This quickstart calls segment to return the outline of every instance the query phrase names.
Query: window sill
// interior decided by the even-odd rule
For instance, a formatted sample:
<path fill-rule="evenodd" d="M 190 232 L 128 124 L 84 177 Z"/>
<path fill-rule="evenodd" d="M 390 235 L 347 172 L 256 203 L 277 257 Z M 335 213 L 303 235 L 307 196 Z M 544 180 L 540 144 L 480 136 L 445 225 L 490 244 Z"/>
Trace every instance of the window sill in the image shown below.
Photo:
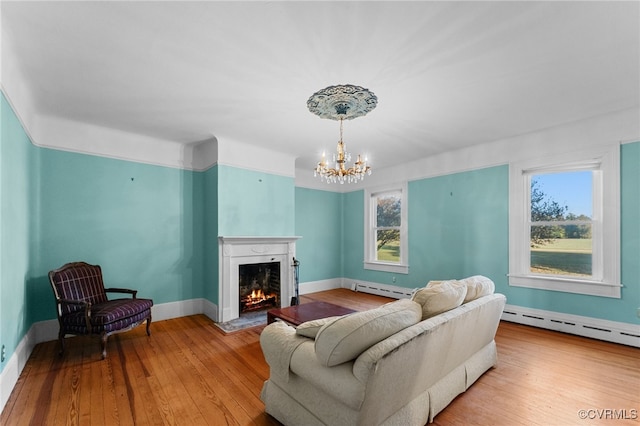
<path fill-rule="evenodd" d="M 515 274 L 508 274 L 510 286 L 531 288 L 572 293 L 605 297 L 616 298 L 621 298 L 620 291 L 622 285 L 598 281 L 582 280 L 565 277 L 559 277 Z"/>
<path fill-rule="evenodd" d="M 401 274 L 409 274 L 409 266 L 403 264 L 380 262 L 376 262 L 364 261 L 364 269 L 371 270 L 396 273 Z"/>

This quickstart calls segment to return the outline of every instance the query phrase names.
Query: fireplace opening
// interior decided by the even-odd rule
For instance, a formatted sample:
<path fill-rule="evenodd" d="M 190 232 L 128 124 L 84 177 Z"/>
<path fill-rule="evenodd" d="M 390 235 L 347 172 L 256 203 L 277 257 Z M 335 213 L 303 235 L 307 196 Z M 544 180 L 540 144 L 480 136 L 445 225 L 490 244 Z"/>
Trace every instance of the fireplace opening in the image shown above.
<path fill-rule="evenodd" d="M 280 307 L 280 262 L 269 262 L 267 263 L 245 264 L 239 265 L 239 314 Z"/>

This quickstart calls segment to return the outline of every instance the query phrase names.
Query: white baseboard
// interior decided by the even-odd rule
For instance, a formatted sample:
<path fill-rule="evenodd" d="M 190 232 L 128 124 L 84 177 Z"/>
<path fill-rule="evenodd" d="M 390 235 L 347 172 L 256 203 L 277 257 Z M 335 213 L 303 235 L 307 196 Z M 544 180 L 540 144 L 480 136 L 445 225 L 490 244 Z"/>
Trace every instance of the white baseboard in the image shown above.
<path fill-rule="evenodd" d="M 637 347 L 640 347 L 640 325 L 631 324 L 549 311 L 510 305 L 506 305 L 502 315 L 502 320 L 513 322 L 566 333 Z"/>
<path fill-rule="evenodd" d="M 209 318 L 214 321 L 219 321 L 218 314 L 218 306 L 210 301 L 206 299 L 202 299 L 203 303 L 202 302 L 203 309 L 201 313 L 202 313 Z"/>
<path fill-rule="evenodd" d="M 25 337 L 21 340 L 16 349 L 9 359 L 0 376 L 0 412 L 3 410 L 20 375 L 36 344 L 36 323 L 30 327 Z M 57 320 L 55 322 L 57 326 Z"/>
<path fill-rule="evenodd" d="M 193 299 L 181 301 L 159 304 L 152 306 L 152 321 L 159 321 L 192 315 L 201 314 L 205 312 L 205 299 L 199 298 L 197 299 Z M 216 316 L 211 319 L 216 320 Z"/>
<path fill-rule="evenodd" d="M 342 287 L 342 278 L 337 278 L 333 279 L 322 280 L 310 282 L 301 283 L 299 286 L 299 293 L 300 295 L 312 293 L 334 289 Z"/>

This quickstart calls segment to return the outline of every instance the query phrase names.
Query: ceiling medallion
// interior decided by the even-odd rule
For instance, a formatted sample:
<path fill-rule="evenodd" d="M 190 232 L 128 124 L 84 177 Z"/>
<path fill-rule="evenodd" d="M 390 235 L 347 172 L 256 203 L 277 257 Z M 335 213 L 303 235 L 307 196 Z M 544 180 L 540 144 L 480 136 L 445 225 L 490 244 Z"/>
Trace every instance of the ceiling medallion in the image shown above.
<path fill-rule="evenodd" d="M 307 104 L 309 110 L 320 117 L 335 120 L 348 120 L 365 115 L 374 109 L 377 105 L 377 96 L 363 87 L 348 84 L 342 85 L 330 86 L 315 93 L 308 99 Z"/>
<path fill-rule="evenodd" d="M 377 97 L 367 89 L 353 85 L 330 86 L 315 93 L 308 99 L 307 106 L 310 111 L 322 118 L 340 121 L 340 137 L 337 147 L 337 153 L 332 155 L 335 167 L 329 167 L 324 152 L 314 171 L 314 176 L 318 176 L 328 183 L 334 183 L 357 182 L 364 179 L 365 175 L 371 175 L 371 168 L 367 163 L 367 159 L 362 160 L 361 156 L 357 154 L 357 159 L 351 167 L 347 167 L 347 163 L 351 161 L 351 155 L 346 150 L 346 146 L 343 141 L 343 121 L 363 116 L 373 110 L 377 105 Z"/>

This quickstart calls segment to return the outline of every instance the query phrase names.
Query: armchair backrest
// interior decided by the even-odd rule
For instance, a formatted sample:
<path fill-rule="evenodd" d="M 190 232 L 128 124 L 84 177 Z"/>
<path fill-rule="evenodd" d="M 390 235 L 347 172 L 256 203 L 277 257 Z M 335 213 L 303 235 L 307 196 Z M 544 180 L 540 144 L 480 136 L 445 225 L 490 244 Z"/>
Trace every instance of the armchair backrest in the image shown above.
<path fill-rule="evenodd" d="M 108 300 L 104 287 L 101 269 L 100 265 L 91 265 L 84 262 L 72 262 L 64 265 L 60 268 L 49 272 L 49 278 L 57 301 L 62 300 L 76 300 L 88 302 L 92 304 L 102 303 Z M 63 304 L 59 313 L 62 315 L 81 309 L 82 306 Z"/>

